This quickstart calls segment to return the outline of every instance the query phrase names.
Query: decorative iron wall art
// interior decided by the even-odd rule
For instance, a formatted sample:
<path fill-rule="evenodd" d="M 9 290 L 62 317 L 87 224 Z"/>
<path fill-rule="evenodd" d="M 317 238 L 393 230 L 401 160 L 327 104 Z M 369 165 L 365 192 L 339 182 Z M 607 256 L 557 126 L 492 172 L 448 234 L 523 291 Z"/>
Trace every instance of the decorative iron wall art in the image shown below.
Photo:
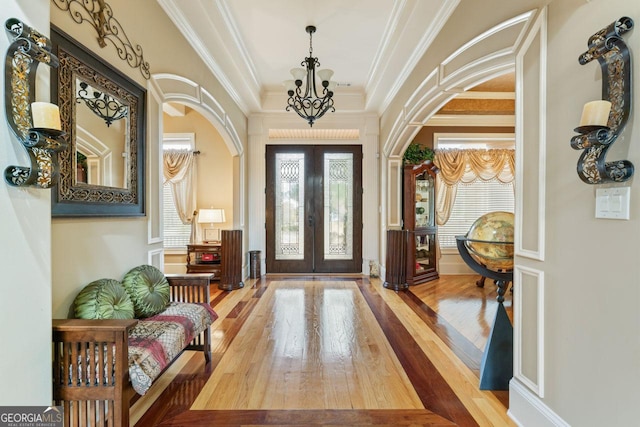
<path fill-rule="evenodd" d="M 579 57 L 579 64 L 584 65 L 595 59 L 599 62 L 602 74 L 602 99 L 610 101 L 611 107 L 606 125 L 591 125 L 583 122 L 575 131 L 581 133 L 570 140 L 572 148 L 583 151 L 578 161 L 577 172 L 582 181 L 588 184 L 601 184 L 609 182 L 625 182 L 633 176 L 634 168 L 633 164 L 627 160 L 621 160 L 610 162 L 604 162 L 607 152 L 623 130 L 628 119 L 631 106 L 631 76 L 632 70 L 630 54 L 621 36 L 633 28 L 633 20 L 628 17 L 622 17 L 591 36 L 588 41 L 588 50 Z M 585 117 L 587 108 L 585 105 Z"/>
<path fill-rule="evenodd" d="M 125 61 L 133 68 L 138 68 L 146 80 L 151 77 L 149 63 L 144 60 L 142 47 L 139 45 L 133 45 L 129 39 L 119 21 L 113 16 L 113 12 L 110 6 L 103 0 L 85 1 L 87 0 L 52 0 L 52 3 L 59 9 L 63 11 L 67 11 L 71 17 L 76 23 L 80 24 L 86 21 L 97 31 L 99 47 L 105 47 L 108 40 L 115 47 L 120 58 Z"/>
<path fill-rule="evenodd" d="M 5 170 L 5 179 L 8 184 L 14 186 L 32 186 L 42 188 L 49 188 L 57 184 L 59 172 L 57 152 L 65 149 L 68 145 L 64 137 L 65 133 L 57 129 L 35 128 L 31 116 L 32 104 L 35 100 L 35 78 L 38 65 L 44 63 L 52 67 L 58 67 L 58 58 L 51 53 L 52 44 L 50 40 L 18 19 L 10 18 L 5 23 L 5 30 L 13 41 L 8 48 L 5 64 L 5 104 L 7 120 L 12 131 L 27 152 L 31 163 L 30 167 L 10 165 Z"/>

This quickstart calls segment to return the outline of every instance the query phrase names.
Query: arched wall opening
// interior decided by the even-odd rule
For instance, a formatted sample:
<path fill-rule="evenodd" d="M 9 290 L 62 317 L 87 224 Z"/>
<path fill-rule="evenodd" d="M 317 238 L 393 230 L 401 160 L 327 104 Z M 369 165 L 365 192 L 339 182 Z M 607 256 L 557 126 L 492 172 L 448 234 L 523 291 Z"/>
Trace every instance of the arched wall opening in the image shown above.
<path fill-rule="evenodd" d="M 402 173 L 403 169 L 402 156 L 407 147 L 421 130 L 443 106 L 456 97 L 474 87 L 504 74 L 514 72 L 517 52 L 537 15 L 537 11 L 533 10 L 508 20 L 478 35 L 457 49 L 429 71 L 423 73 L 427 76 L 419 82 L 392 121 L 392 125 L 382 142 L 381 170 L 383 195 L 381 236 L 385 236 L 388 229 L 402 229 Z M 381 259 L 386 260 L 386 242 L 381 243 Z M 475 125 L 496 126 L 496 122 L 487 117 L 487 124 L 475 123 Z M 514 126 L 516 118 L 512 117 L 503 123 L 511 122 L 510 126 Z"/>
<path fill-rule="evenodd" d="M 226 160 L 223 168 L 229 171 L 223 176 L 231 181 L 225 184 L 225 191 L 231 199 L 231 205 L 224 228 L 244 230 L 245 221 L 244 217 L 245 207 L 244 189 L 245 183 L 245 151 L 236 127 L 222 107 L 208 91 L 197 83 L 180 76 L 168 74 L 152 75 L 149 86 L 149 103 L 154 105 L 150 112 L 157 115 L 158 129 L 149 129 L 148 161 L 149 175 L 157 179 L 149 179 L 149 183 L 157 183 L 154 187 L 149 189 L 149 243 L 163 241 L 162 194 L 162 144 L 163 134 L 168 131 L 173 133 L 177 127 L 169 129 L 165 125 L 163 106 L 167 104 L 178 108 L 182 107 L 193 116 L 198 128 L 203 129 L 211 126 L 207 139 L 221 139 L 225 148 L 220 152 Z M 211 175 L 211 171 L 199 170 L 219 163 L 221 159 L 214 159 L 215 151 L 208 152 L 202 151 L 198 159 L 199 178 L 198 199 L 198 208 L 207 208 L 217 200 L 215 192 L 220 184 L 200 177 Z M 183 266 L 182 258 L 186 255 L 180 252 L 179 258 L 171 259 L 168 266 L 172 271 Z M 200 149 L 196 140 L 196 150 Z"/>

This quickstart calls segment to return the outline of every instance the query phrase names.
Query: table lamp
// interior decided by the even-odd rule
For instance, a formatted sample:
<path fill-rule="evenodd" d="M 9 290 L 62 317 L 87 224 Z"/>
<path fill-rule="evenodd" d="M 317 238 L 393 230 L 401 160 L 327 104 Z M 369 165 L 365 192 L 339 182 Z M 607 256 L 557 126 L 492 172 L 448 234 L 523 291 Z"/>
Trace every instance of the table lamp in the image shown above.
<path fill-rule="evenodd" d="M 220 228 L 213 228 L 214 223 L 222 223 L 226 222 L 224 209 L 211 209 L 200 209 L 198 217 L 198 223 L 202 224 L 207 223 L 211 225 L 211 228 L 204 228 L 204 234 L 203 243 L 219 243 L 221 239 L 220 236 Z"/>

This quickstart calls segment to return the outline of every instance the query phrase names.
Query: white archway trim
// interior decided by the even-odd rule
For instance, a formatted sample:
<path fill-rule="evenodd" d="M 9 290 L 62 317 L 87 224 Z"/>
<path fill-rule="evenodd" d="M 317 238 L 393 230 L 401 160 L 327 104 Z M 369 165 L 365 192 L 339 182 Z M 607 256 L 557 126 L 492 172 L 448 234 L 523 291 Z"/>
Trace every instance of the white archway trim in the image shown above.
<path fill-rule="evenodd" d="M 160 73 L 152 75 L 151 79 L 157 88 L 162 97 L 162 102 L 178 102 L 183 103 L 195 109 L 208 119 L 220 134 L 228 148 L 232 156 L 240 156 L 243 152 L 243 147 L 237 131 L 230 118 L 226 113 L 224 109 L 208 91 L 198 84 L 186 78 L 177 75 Z"/>
<path fill-rule="evenodd" d="M 458 76 L 472 69 L 477 68 L 483 64 L 500 63 L 502 57 L 512 58 L 528 30 L 535 16 L 535 9 L 505 21 L 497 25 L 474 38 L 455 51 L 440 64 L 440 85 L 445 87 L 451 82 L 454 86 L 459 86 L 461 80 Z M 492 53 L 483 54 L 488 51 Z M 473 83 L 478 84 L 474 79 Z"/>
<path fill-rule="evenodd" d="M 103 156 L 111 152 L 111 148 L 103 143 L 100 139 L 83 127 L 79 125 L 76 125 L 78 143 L 77 141 L 78 148 L 81 148 L 85 153 L 89 153 L 95 156 Z"/>
<path fill-rule="evenodd" d="M 233 224 L 244 229 L 245 198 L 240 195 L 244 193 L 245 184 L 244 180 L 246 156 L 238 131 L 231 118 L 217 100 L 203 87 L 187 78 L 178 75 L 161 73 L 153 75 L 148 81 L 149 105 L 149 114 L 157 114 L 158 128 L 148 128 L 149 141 L 162 141 L 162 104 L 171 102 L 184 104 L 197 111 L 214 126 L 222 138 L 228 150 L 234 158 L 234 194 L 239 194 L 234 200 L 234 211 L 240 214 L 239 220 Z M 150 207 L 148 217 L 148 240 L 149 244 L 162 242 L 163 230 L 162 219 L 162 196 L 160 183 L 162 182 L 161 143 L 150 143 L 147 148 L 148 160 L 148 175 L 149 189 L 148 203 Z"/>
<path fill-rule="evenodd" d="M 424 124 L 447 102 L 470 88 L 493 78 L 514 70 L 515 56 L 516 49 L 522 42 L 536 15 L 536 11 L 532 10 L 508 20 L 490 29 L 475 37 L 455 51 L 428 73 L 426 77 L 407 100 L 395 120 L 390 133 L 383 145 L 383 153 L 390 158 L 400 158 L 408 145 Z"/>
<path fill-rule="evenodd" d="M 100 139 L 86 129 L 78 125 L 76 127 L 77 131 L 76 138 L 77 150 L 87 157 L 87 177 L 93 176 L 97 181 L 86 181 L 96 185 L 113 186 L 113 178 L 110 173 L 106 173 L 106 171 L 112 171 L 112 165 L 115 160 L 111 148 L 103 143 Z M 120 156 L 124 153 L 118 153 Z"/>

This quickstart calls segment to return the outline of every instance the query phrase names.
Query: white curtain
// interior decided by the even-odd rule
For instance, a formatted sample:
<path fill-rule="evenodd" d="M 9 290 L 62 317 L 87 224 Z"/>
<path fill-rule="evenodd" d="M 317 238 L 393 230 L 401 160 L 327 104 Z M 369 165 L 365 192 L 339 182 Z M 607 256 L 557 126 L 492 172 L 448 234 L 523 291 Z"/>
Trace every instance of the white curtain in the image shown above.
<path fill-rule="evenodd" d="M 163 155 L 163 185 L 168 182 L 171 187 L 174 202 L 178 214 L 184 225 L 191 225 L 191 229 L 190 244 L 199 241 L 198 230 L 196 226 L 195 218 L 197 214 L 196 207 L 196 196 L 195 192 L 196 174 L 196 165 L 195 156 L 192 151 L 178 150 L 164 150 Z"/>
<path fill-rule="evenodd" d="M 515 174 L 515 150 L 509 149 L 492 149 L 488 150 L 476 149 L 447 149 L 435 151 L 434 163 L 441 169 L 436 178 L 436 221 L 438 225 L 444 225 L 448 220 L 455 202 L 458 185 L 470 183 L 479 179 L 483 181 L 497 180 L 505 184 L 513 182 Z"/>

